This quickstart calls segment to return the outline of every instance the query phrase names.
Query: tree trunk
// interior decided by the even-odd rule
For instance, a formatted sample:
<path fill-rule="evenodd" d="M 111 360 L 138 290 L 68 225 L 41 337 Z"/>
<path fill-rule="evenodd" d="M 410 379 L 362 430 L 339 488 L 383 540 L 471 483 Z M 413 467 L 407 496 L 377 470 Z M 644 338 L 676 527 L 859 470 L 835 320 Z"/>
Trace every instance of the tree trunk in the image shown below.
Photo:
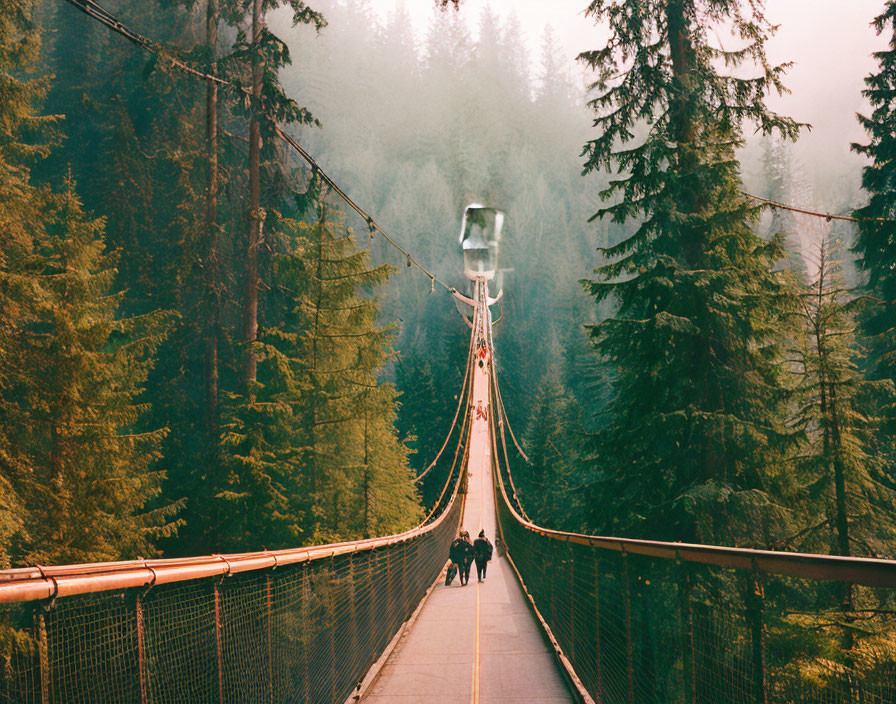
<path fill-rule="evenodd" d="M 371 482 L 369 462 L 368 412 L 365 406 L 364 423 L 364 473 L 363 477 L 364 487 L 364 535 L 366 539 L 372 537 L 371 503 L 370 499 L 371 489 Z"/>
<path fill-rule="evenodd" d="M 253 0 L 252 27 L 252 92 L 254 105 L 249 128 L 249 189 L 250 193 L 249 214 L 250 223 L 248 244 L 245 304 L 244 337 L 245 341 L 250 347 L 247 351 L 245 367 L 245 379 L 247 383 L 255 382 L 257 377 L 257 356 L 250 346 L 257 340 L 258 324 L 258 251 L 260 247 L 263 216 L 260 206 L 260 164 L 261 134 L 258 112 L 260 108 L 263 68 L 259 47 L 263 27 L 262 0 Z"/>
<path fill-rule="evenodd" d="M 218 85 L 210 80 L 207 84 L 206 109 L 206 156 L 208 167 L 208 178 L 206 198 L 206 226 L 207 230 L 206 271 L 206 290 L 208 313 L 206 324 L 206 356 L 205 363 L 206 435 L 209 458 L 214 455 L 217 439 L 218 367 L 218 336 L 220 297 L 219 292 L 217 207 L 218 189 L 218 120 L 217 111 Z M 217 0 L 208 0 L 206 20 L 206 45 L 209 53 L 211 74 L 216 74 L 217 14 Z"/>
<path fill-rule="evenodd" d="M 692 143 L 695 138 L 695 126 L 688 106 L 689 100 L 688 93 L 690 89 L 691 59 L 693 47 L 688 34 L 683 11 L 682 0 L 668 0 L 666 7 L 666 14 L 674 83 L 674 90 L 670 104 L 670 116 L 672 132 L 679 145 Z"/>

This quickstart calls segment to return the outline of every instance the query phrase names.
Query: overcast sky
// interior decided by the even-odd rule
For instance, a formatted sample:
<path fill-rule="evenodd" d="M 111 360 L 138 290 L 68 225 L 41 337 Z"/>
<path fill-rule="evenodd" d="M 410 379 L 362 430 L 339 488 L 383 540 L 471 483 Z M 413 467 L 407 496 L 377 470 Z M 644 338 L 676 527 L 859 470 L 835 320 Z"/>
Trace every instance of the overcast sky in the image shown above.
<path fill-rule="evenodd" d="M 770 20 L 780 25 L 780 30 L 769 45 L 770 56 L 776 62 L 791 61 L 795 63 L 786 81 L 793 95 L 773 99 L 772 106 L 780 112 L 813 125 L 814 130 L 801 141 L 798 151 L 810 172 L 848 165 L 857 171 L 862 162 L 848 151 L 850 142 L 865 140 L 854 114 L 866 108 L 861 95 L 863 77 L 876 68 L 870 53 L 886 45 L 868 25 L 882 9 L 885 0 L 767 0 L 767 12 Z M 471 19 L 470 26 L 476 27 L 475 19 L 487 4 L 504 18 L 512 12 L 517 15 L 526 33 L 531 56 L 537 57 L 543 29 L 550 23 L 566 51 L 571 69 L 577 74 L 582 70 L 575 62 L 575 56 L 583 50 L 599 46 L 603 32 L 581 14 L 588 0 L 465 0 L 460 12 Z M 401 2 L 409 9 L 421 37 L 434 13 L 432 0 L 370 0 L 371 6 L 384 17 Z"/>

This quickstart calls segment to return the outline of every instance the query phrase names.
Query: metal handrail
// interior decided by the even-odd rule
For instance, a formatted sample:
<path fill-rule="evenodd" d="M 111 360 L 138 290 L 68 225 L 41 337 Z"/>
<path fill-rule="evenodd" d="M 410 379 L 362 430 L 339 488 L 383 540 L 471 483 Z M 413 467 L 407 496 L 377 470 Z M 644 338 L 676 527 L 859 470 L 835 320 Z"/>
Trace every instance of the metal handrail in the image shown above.
<path fill-rule="evenodd" d="M 421 524 L 405 532 L 382 538 L 372 538 L 310 547 L 181 558 L 121 561 L 117 562 L 19 568 L 0 571 L 0 603 L 8 603 L 41 600 L 97 592 L 165 584 L 220 575 L 227 575 L 328 558 L 342 554 L 375 549 L 413 540 L 435 529 L 446 519 L 457 496 L 461 477 L 460 473 L 454 485 L 451 499 L 439 517 L 434 522 Z"/>
<path fill-rule="evenodd" d="M 515 520 L 527 529 L 546 538 L 589 546 L 600 549 L 664 559 L 739 569 L 758 569 L 764 572 L 816 580 L 840 580 L 873 587 L 896 588 L 896 560 L 762 550 L 708 545 L 589 535 L 553 530 L 541 527 L 522 517 L 508 498 L 500 471 L 497 471 L 497 479 L 503 499 Z"/>

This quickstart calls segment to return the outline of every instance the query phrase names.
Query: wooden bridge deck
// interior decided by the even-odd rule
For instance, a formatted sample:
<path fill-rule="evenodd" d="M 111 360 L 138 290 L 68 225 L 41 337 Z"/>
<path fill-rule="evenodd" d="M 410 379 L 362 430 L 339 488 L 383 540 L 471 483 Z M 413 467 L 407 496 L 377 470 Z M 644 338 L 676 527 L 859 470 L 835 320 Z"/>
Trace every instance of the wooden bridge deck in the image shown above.
<path fill-rule="evenodd" d="M 557 664 L 532 614 L 510 563 L 494 554 L 484 583 L 477 582 L 474 564 L 469 585 L 461 587 L 458 577 L 449 588 L 442 582 L 433 590 L 412 626 L 398 644 L 362 701 L 371 704 L 456 704 L 568 704 L 572 699 L 563 681 Z M 495 500 L 493 486 L 489 473 L 491 444 L 488 421 L 474 420 L 470 445 L 469 480 L 463 523 L 473 538 L 484 528 L 490 541 L 495 539 Z M 473 385 L 474 407 L 477 401 L 488 407 L 488 380 L 486 371 L 476 366 Z"/>

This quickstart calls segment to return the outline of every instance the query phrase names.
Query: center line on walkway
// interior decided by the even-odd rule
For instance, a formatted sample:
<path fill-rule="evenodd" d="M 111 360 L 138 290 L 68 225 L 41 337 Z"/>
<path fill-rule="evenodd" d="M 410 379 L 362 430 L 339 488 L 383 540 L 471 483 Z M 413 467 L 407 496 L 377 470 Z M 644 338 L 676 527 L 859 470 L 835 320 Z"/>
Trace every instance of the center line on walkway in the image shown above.
<path fill-rule="evenodd" d="M 480 591 L 479 584 L 477 581 L 476 594 L 475 640 L 474 648 L 473 694 L 472 699 L 473 704 L 479 704 L 480 698 Z"/>

